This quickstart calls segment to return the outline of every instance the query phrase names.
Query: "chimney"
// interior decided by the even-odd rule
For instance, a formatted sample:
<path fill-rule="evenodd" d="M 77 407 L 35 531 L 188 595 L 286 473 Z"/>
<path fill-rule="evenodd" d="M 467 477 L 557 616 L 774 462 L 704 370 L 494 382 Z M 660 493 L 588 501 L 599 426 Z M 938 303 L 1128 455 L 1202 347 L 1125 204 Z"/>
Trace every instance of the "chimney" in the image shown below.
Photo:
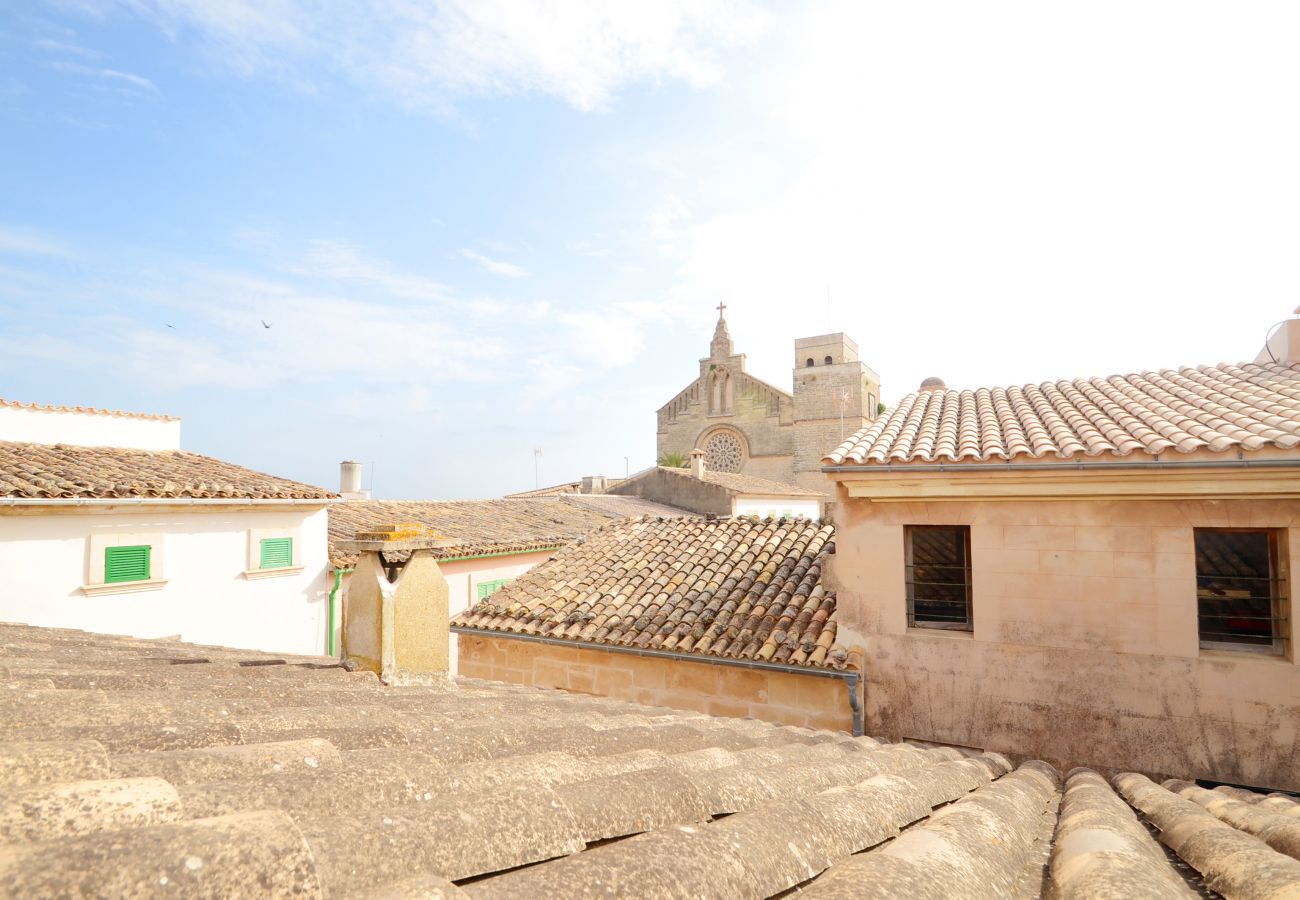
<path fill-rule="evenodd" d="M 1258 364 L 1276 363 L 1293 364 L 1300 361 L 1300 308 L 1296 308 L 1291 319 L 1283 320 L 1269 329 L 1264 346 L 1253 361 Z"/>
<path fill-rule="evenodd" d="M 705 452 L 699 448 L 695 448 L 690 452 L 691 462 L 691 472 L 693 477 L 697 479 L 703 479 L 705 472 Z"/>
<path fill-rule="evenodd" d="M 580 493 L 585 494 L 604 494 L 607 490 L 607 476 L 584 476 L 581 480 Z"/>
<path fill-rule="evenodd" d="M 370 492 L 362 490 L 362 463 L 346 460 L 340 463 L 340 492 L 345 500 L 351 500 L 370 499 Z"/>

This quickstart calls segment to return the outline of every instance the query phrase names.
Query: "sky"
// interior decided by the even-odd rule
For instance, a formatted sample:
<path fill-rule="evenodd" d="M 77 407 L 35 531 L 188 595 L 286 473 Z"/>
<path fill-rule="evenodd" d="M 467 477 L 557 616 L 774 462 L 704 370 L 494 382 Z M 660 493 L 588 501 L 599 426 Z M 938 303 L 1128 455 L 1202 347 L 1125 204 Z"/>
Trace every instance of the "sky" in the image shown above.
<path fill-rule="evenodd" d="M 26 0 L 0 8 L 0 398 L 181 415 L 185 449 L 332 488 L 342 459 L 357 459 L 380 498 L 488 497 L 594 474 L 618 476 L 654 464 L 656 410 L 690 382 L 708 348 L 720 301 L 751 374 L 789 388 L 795 337 L 846 331 L 881 378 L 890 405 L 933 374 L 954 388 L 1023 383 L 1253 359 L 1270 328 L 1300 304 L 1300 4 L 1285 2 L 808 2 L 513 2 L 509 0 Z"/>

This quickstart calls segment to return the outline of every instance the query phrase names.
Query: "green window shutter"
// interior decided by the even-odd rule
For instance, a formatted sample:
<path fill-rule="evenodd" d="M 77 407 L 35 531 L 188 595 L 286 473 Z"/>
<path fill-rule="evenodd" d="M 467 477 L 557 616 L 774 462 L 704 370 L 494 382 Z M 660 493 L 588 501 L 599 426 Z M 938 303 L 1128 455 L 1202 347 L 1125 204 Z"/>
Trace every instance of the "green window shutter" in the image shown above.
<path fill-rule="evenodd" d="M 485 599 L 494 593 L 513 579 L 502 579 L 480 582 L 477 587 L 477 598 L 481 600 Z"/>
<path fill-rule="evenodd" d="M 292 538 L 288 537 L 281 538 L 268 538 L 260 540 L 260 569 L 273 569 L 291 567 L 293 558 L 292 549 Z"/>
<path fill-rule="evenodd" d="M 151 547 L 147 545 L 107 547 L 105 551 L 105 583 L 117 583 L 149 580 L 151 564 Z"/>

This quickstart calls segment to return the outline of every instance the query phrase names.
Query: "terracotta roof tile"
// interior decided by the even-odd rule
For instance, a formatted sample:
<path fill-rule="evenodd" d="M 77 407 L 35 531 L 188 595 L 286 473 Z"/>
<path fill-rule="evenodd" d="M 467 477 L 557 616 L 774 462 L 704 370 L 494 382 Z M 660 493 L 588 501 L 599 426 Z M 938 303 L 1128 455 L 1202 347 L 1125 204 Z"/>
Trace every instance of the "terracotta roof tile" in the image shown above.
<path fill-rule="evenodd" d="M 254 499 L 326 499 L 337 496 L 321 488 L 269 475 L 198 454 L 181 451 L 158 451 L 105 447 L 89 447 L 8 442 L 0 441 L 0 497 L 27 499 L 113 499 L 117 498 Z"/>
<path fill-rule="evenodd" d="M 848 666 L 848 651 L 836 644 L 835 595 L 820 582 L 825 557 L 833 551 L 833 527 L 805 519 L 782 520 L 747 518 L 720 520 L 645 518 L 604 526 L 455 618 L 453 625 L 483 630 L 550 636 L 564 639 L 729 658 L 837 668 Z"/>
<path fill-rule="evenodd" d="M 604 495 L 567 495 L 521 499 L 384 501 L 380 500 L 349 501 L 332 506 L 329 513 L 330 562 L 338 568 L 349 568 L 356 562 L 355 554 L 336 549 L 337 542 L 354 538 L 357 532 L 400 523 L 418 523 L 456 544 L 434 550 L 434 555 L 441 558 L 536 551 L 555 549 L 617 518 L 649 514 L 664 515 L 687 515 L 683 511 L 635 498 Z M 391 561 L 405 559 L 409 554 L 399 553 Z"/>
<path fill-rule="evenodd" d="M 1116 777 L 1117 791 L 1096 773 L 1075 769 L 1062 791 L 1051 767 L 1030 760 L 1017 768 L 997 752 L 976 754 L 643 706 L 596 697 L 467 679 L 426 687 L 386 688 L 370 673 L 349 673 L 329 660 L 0 624 L 0 896 L 278 896 L 457 897 L 704 896 L 926 896 L 1089 897 L 1294 896 L 1300 884 L 1300 863 L 1284 852 L 1294 817 L 1278 815 L 1271 797 L 1244 803 L 1173 781 L 1163 788 L 1136 774 Z"/>
<path fill-rule="evenodd" d="M 69 412 L 127 418 L 169 421 L 178 421 L 179 417 L 160 414 L 142 413 L 77 406 L 49 405 L 8 400 L 0 397 L 0 407 L 27 409 L 35 411 L 62 412 Z"/>
<path fill-rule="evenodd" d="M 823 459 L 826 464 L 841 465 L 1005 460 L 1021 458 L 1124 457 L 1133 454 L 1252 451 L 1267 447 L 1292 449 L 1300 445 L 1300 365 L 1244 363 L 1193 368 L 977 390 L 931 390 L 908 395 L 887 414 L 852 436 Z"/>

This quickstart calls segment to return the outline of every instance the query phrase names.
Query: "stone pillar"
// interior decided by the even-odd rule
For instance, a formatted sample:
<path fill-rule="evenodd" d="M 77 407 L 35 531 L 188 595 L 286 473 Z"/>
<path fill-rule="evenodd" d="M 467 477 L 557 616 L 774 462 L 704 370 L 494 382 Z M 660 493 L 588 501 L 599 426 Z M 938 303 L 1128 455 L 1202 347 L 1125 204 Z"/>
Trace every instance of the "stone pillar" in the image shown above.
<path fill-rule="evenodd" d="M 702 479 L 705 471 L 705 451 L 699 448 L 693 448 L 690 453 L 690 464 L 692 476 L 697 479 Z"/>
<path fill-rule="evenodd" d="M 357 540 L 341 543 L 342 548 L 361 553 L 349 583 L 343 623 L 343 655 L 362 668 L 377 672 L 386 684 L 428 683 L 447 678 L 449 665 L 448 585 L 431 550 L 443 542 L 429 538 L 403 539 L 395 532 L 360 533 Z M 411 551 L 394 580 L 390 580 L 381 554 L 387 551 Z"/>

